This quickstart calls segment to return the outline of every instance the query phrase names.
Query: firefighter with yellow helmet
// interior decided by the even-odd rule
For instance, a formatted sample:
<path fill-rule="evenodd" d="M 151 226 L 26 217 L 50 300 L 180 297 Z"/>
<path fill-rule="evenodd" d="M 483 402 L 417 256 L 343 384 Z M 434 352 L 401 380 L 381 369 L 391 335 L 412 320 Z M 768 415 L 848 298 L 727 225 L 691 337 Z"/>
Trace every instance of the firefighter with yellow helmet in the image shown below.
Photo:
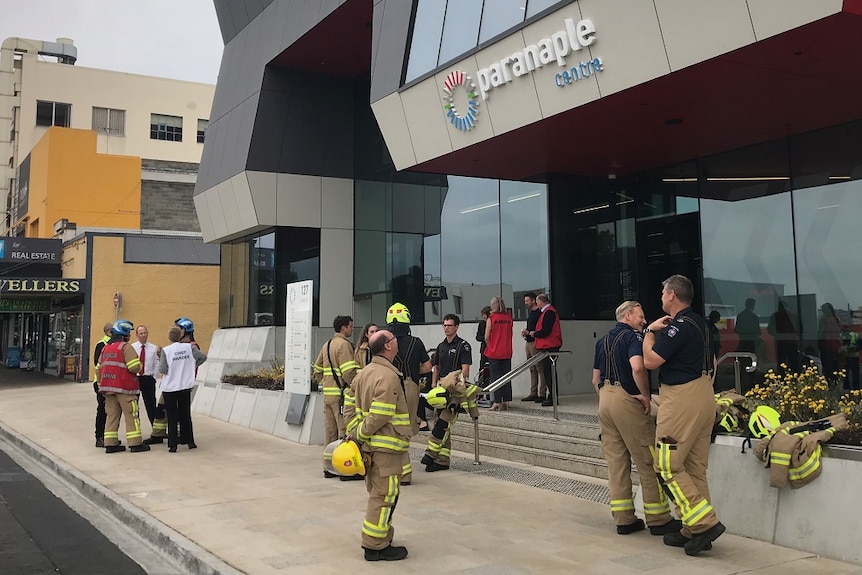
<path fill-rule="evenodd" d="M 426 399 L 431 406 L 436 409 L 437 417 L 429 439 L 425 454 L 421 461 L 426 467 L 427 473 L 449 469 L 450 459 L 451 431 L 459 413 L 468 413 L 474 420 L 478 419 L 479 413 L 476 400 L 479 390 L 478 386 L 466 380 L 461 371 L 453 371 L 438 381 L 438 385 L 427 394 Z"/>
<path fill-rule="evenodd" d="M 369 339 L 369 348 L 373 355 L 372 361 L 356 376 L 351 385 L 351 395 L 355 411 L 348 437 L 358 445 L 363 457 L 366 484 L 369 496 L 362 532 L 362 543 L 365 559 L 369 561 L 397 561 L 407 557 L 407 548 L 391 544 L 394 531 L 390 523 L 399 497 L 404 455 L 408 451 L 412 434 L 411 418 L 405 395 L 403 376 L 393 363 L 398 353 L 398 340 L 389 330 L 380 330 Z M 348 447 L 333 448 L 333 457 L 340 448 L 338 462 L 350 460 L 352 465 L 345 466 L 348 472 L 352 468 L 361 469 L 352 455 L 346 460 L 340 459 L 352 449 Z"/>

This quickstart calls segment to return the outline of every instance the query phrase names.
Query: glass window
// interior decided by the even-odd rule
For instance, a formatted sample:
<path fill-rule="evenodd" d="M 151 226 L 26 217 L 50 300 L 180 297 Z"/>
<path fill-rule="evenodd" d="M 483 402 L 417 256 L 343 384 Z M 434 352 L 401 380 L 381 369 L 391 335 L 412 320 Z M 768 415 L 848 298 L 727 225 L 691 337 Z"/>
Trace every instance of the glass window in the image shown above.
<path fill-rule="evenodd" d="M 862 182 L 851 181 L 792 192 L 793 202 L 796 249 L 796 270 L 799 280 L 800 315 L 803 329 L 803 345 L 817 351 L 827 374 L 848 367 L 858 387 L 858 369 L 848 363 L 848 357 L 840 353 L 840 326 L 845 326 L 844 331 L 860 331 L 862 313 L 862 277 L 859 273 L 859 241 L 858 222 L 862 207 Z"/>
<path fill-rule="evenodd" d="M 407 69 L 404 82 L 408 82 L 436 68 L 437 64 L 444 19 L 446 11 L 446 0 L 418 0 L 413 27 L 411 44 Z"/>
<path fill-rule="evenodd" d="M 197 132 L 197 143 L 204 143 L 205 139 L 205 132 L 208 125 L 209 119 L 198 119 Z"/>
<path fill-rule="evenodd" d="M 125 120 L 125 110 L 121 110 L 98 107 L 93 107 L 92 129 L 98 133 L 109 135 L 124 136 Z"/>
<path fill-rule="evenodd" d="M 249 244 L 249 257 L 250 267 L 248 292 L 249 296 L 248 316 L 246 325 L 275 325 L 275 270 L 276 264 L 275 231 L 253 239 Z"/>
<path fill-rule="evenodd" d="M 354 235 L 354 252 L 355 256 L 354 271 L 354 294 L 363 295 L 386 292 L 388 291 L 388 276 L 386 272 L 386 231 L 369 231 L 357 229 Z"/>
<path fill-rule="evenodd" d="M 275 325 L 284 325 L 286 300 L 286 285 L 298 281 L 313 280 L 313 306 L 312 319 L 313 325 L 320 325 L 319 310 L 320 268 L 320 241 L 321 230 L 316 228 L 280 227 L 276 231 L 275 282 Z"/>
<path fill-rule="evenodd" d="M 438 63 L 441 65 L 465 53 L 477 45 L 479 28 L 482 11 L 482 0 L 458 0 L 449 2 L 446 12 Z"/>
<path fill-rule="evenodd" d="M 499 182 L 495 180 L 448 176 L 449 185 L 443 205 L 441 217 L 441 251 L 442 285 L 446 287 L 450 299 L 442 301 L 443 313 L 459 313 L 452 308 L 456 296 L 461 298 L 464 320 L 479 319 L 481 308 L 485 306 L 494 295 L 500 295 L 508 302 L 512 301 L 512 286 L 501 287 L 500 262 Z"/>
<path fill-rule="evenodd" d="M 182 127 L 183 121 L 182 117 L 178 117 L 174 116 L 157 114 L 151 114 L 151 119 L 150 138 L 156 140 L 171 141 L 182 142 Z"/>
<path fill-rule="evenodd" d="M 486 0 L 481 23 L 479 38 L 479 43 L 484 42 L 522 22 L 525 17 L 525 0 Z"/>
<path fill-rule="evenodd" d="M 793 168 L 793 190 L 853 180 L 862 179 L 862 120 L 805 134 L 791 138 L 790 145 Z"/>
<path fill-rule="evenodd" d="M 522 304 L 524 294 L 531 291 L 537 294 L 549 291 L 549 272 L 547 214 L 547 190 L 544 184 L 503 181 L 500 184 L 500 227 L 503 232 L 500 237 L 501 267 L 502 282 L 504 286 L 511 286 L 513 300 L 506 300 L 506 304 L 513 309 L 514 320 L 526 320 L 526 310 Z"/>
<path fill-rule="evenodd" d="M 70 127 L 71 104 L 42 101 L 37 101 L 36 112 L 36 126 L 51 126 Z"/>
<path fill-rule="evenodd" d="M 561 4 L 560 0 L 527 0 L 527 18 L 531 17 L 546 9 L 555 4 Z"/>
<path fill-rule="evenodd" d="M 760 362 L 774 366 L 777 359 L 795 367 L 798 354 L 799 307 L 800 303 L 794 271 L 794 252 L 790 193 L 735 201 L 703 199 L 701 203 L 701 219 L 703 262 L 704 316 L 718 311 L 721 342 L 719 355 L 731 351 L 744 351 L 756 353 Z"/>

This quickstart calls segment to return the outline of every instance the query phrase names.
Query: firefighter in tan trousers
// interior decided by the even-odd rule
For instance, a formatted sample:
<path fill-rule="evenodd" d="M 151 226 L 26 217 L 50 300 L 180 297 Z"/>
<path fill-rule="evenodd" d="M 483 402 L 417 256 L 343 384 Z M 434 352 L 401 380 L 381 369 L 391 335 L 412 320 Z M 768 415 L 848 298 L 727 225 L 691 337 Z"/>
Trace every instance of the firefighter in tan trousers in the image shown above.
<path fill-rule="evenodd" d="M 362 544 L 366 561 L 394 561 L 407 558 L 407 548 L 391 545 L 394 529 L 391 525 L 392 515 L 398 502 L 404 454 L 409 448 L 412 431 L 411 422 L 414 415 L 407 406 L 403 376 L 392 363 L 398 352 L 398 340 L 389 330 L 379 330 L 368 342 L 374 358 L 353 381 L 351 389 L 355 402 L 355 425 L 348 435 L 360 445 L 366 469 L 366 485 L 369 496 L 362 532 Z"/>
<path fill-rule="evenodd" d="M 682 526 L 680 521 L 672 518 L 668 500 L 653 470 L 653 444 L 655 437 L 655 422 L 650 416 L 650 393 L 647 373 L 644 367 L 641 331 L 646 324 L 642 307 L 637 301 L 625 301 L 616 310 L 617 325 L 596 343 L 592 381 L 599 398 L 598 416 L 601 427 L 602 450 L 608 464 L 610 504 L 618 535 L 625 535 L 645 529 L 644 521 L 635 516 L 631 475 L 631 461 L 635 462 L 639 473 L 646 521 L 652 535 L 679 532 Z"/>
<path fill-rule="evenodd" d="M 333 322 L 334 335 L 321 348 L 314 365 L 314 374 L 320 378 L 323 393 L 325 434 L 324 446 L 347 434 L 343 413 L 345 393 L 359 370 L 359 364 L 355 361 L 353 345 L 349 339 L 353 333 L 354 325 L 352 317 L 338 315 Z M 324 478 L 339 477 L 324 470 Z"/>
<path fill-rule="evenodd" d="M 683 275 L 673 275 L 664 281 L 661 297 L 663 309 L 667 315 L 651 323 L 645 331 L 643 346 L 644 362 L 646 369 L 659 369 L 660 401 L 656 426 L 655 470 L 659 475 L 667 492 L 671 494 L 678 507 L 683 525 L 681 532 L 664 534 L 664 543 L 671 546 L 684 547 L 686 554 L 693 556 L 711 548 L 713 543 L 725 530 L 711 505 L 707 480 L 707 471 L 711 434 L 715 419 L 715 401 L 711 376 L 716 362 L 710 348 L 709 333 L 704 319 L 691 309 L 694 292 L 691 281 Z"/>

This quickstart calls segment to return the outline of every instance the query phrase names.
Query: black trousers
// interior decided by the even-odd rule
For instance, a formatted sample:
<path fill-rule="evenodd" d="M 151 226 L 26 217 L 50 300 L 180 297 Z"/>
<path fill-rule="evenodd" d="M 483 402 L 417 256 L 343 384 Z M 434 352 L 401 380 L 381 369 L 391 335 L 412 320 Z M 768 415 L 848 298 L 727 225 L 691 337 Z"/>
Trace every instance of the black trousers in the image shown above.
<path fill-rule="evenodd" d="M 97 397 L 97 405 L 95 421 L 95 438 L 103 440 L 107 417 L 105 406 L 105 396 L 99 392 L 99 387 L 97 382 L 93 382 L 93 387 Z"/>
<path fill-rule="evenodd" d="M 551 358 L 547 356 L 542 362 L 542 369 L 544 373 L 548 389 L 547 399 L 552 399 L 554 390 L 552 376 L 552 372 L 556 372 L 556 365 L 551 363 Z M 555 352 L 560 350 L 560 347 L 537 350 L 537 352 Z M 559 386 L 559 382 L 557 380 L 557 386 Z"/>
<path fill-rule="evenodd" d="M 191 401 L 191 388 L 174 392 L 163 392 L 167 421 L 168 443 L 168 447 L 175 447 L 179 444 L 195 444 L 194 438 L 190 407 Z"/>
<path fill-rule="evenodd" d="M 511 371 L 511 358 L 507 359 L 488 359 L 490 370 L 489 383 L 493 383 L 510 371 Z M 512 401 L 512 386 L 510 381 L 492 394 L 492 401 L 495 403 L 508 402 Z"/>
<path fill-rule="evenodd" d="M 157 406 L 155 391 L 156 387 L 156 379 L 152 376 L 144 375 L 138 377 L 138 380 L 142 399 L 146 408 L 147 416 L 152 427 L 154 419 L 164 417 L 164 414 L 159 413 L 161 410 Z"/>

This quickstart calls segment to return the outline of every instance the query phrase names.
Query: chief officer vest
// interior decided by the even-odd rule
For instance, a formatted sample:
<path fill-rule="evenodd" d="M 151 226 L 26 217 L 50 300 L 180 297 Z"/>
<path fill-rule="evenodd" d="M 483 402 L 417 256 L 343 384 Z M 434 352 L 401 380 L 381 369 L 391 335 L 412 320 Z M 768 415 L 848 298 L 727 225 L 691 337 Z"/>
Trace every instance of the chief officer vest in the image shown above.
<path fill-rule="evenodd" d="M 536 332 L 542 331 L 543 327 L 543 323 L 546 316 L 546 312 L 550 310 L 554 312 L 556 317 L 550 333 L 547 337 L 541 338 L 537 337 L 535 342 L 537 351 L 546 349 L 559 348 L 562 346 L 562 337 L 558 311 L 550 304 L 541 314 L 537 323 Z"/>
<path fill-rule="evenodd" d="M 138 394 L 140 389 L 136 375 L 129 371 L 124 357 L 123 348 L 128 343 L 120 341 L 105 345 L 101 352 L 100 359 L 99 391 L 103 393 L 113 393 Z"/>

